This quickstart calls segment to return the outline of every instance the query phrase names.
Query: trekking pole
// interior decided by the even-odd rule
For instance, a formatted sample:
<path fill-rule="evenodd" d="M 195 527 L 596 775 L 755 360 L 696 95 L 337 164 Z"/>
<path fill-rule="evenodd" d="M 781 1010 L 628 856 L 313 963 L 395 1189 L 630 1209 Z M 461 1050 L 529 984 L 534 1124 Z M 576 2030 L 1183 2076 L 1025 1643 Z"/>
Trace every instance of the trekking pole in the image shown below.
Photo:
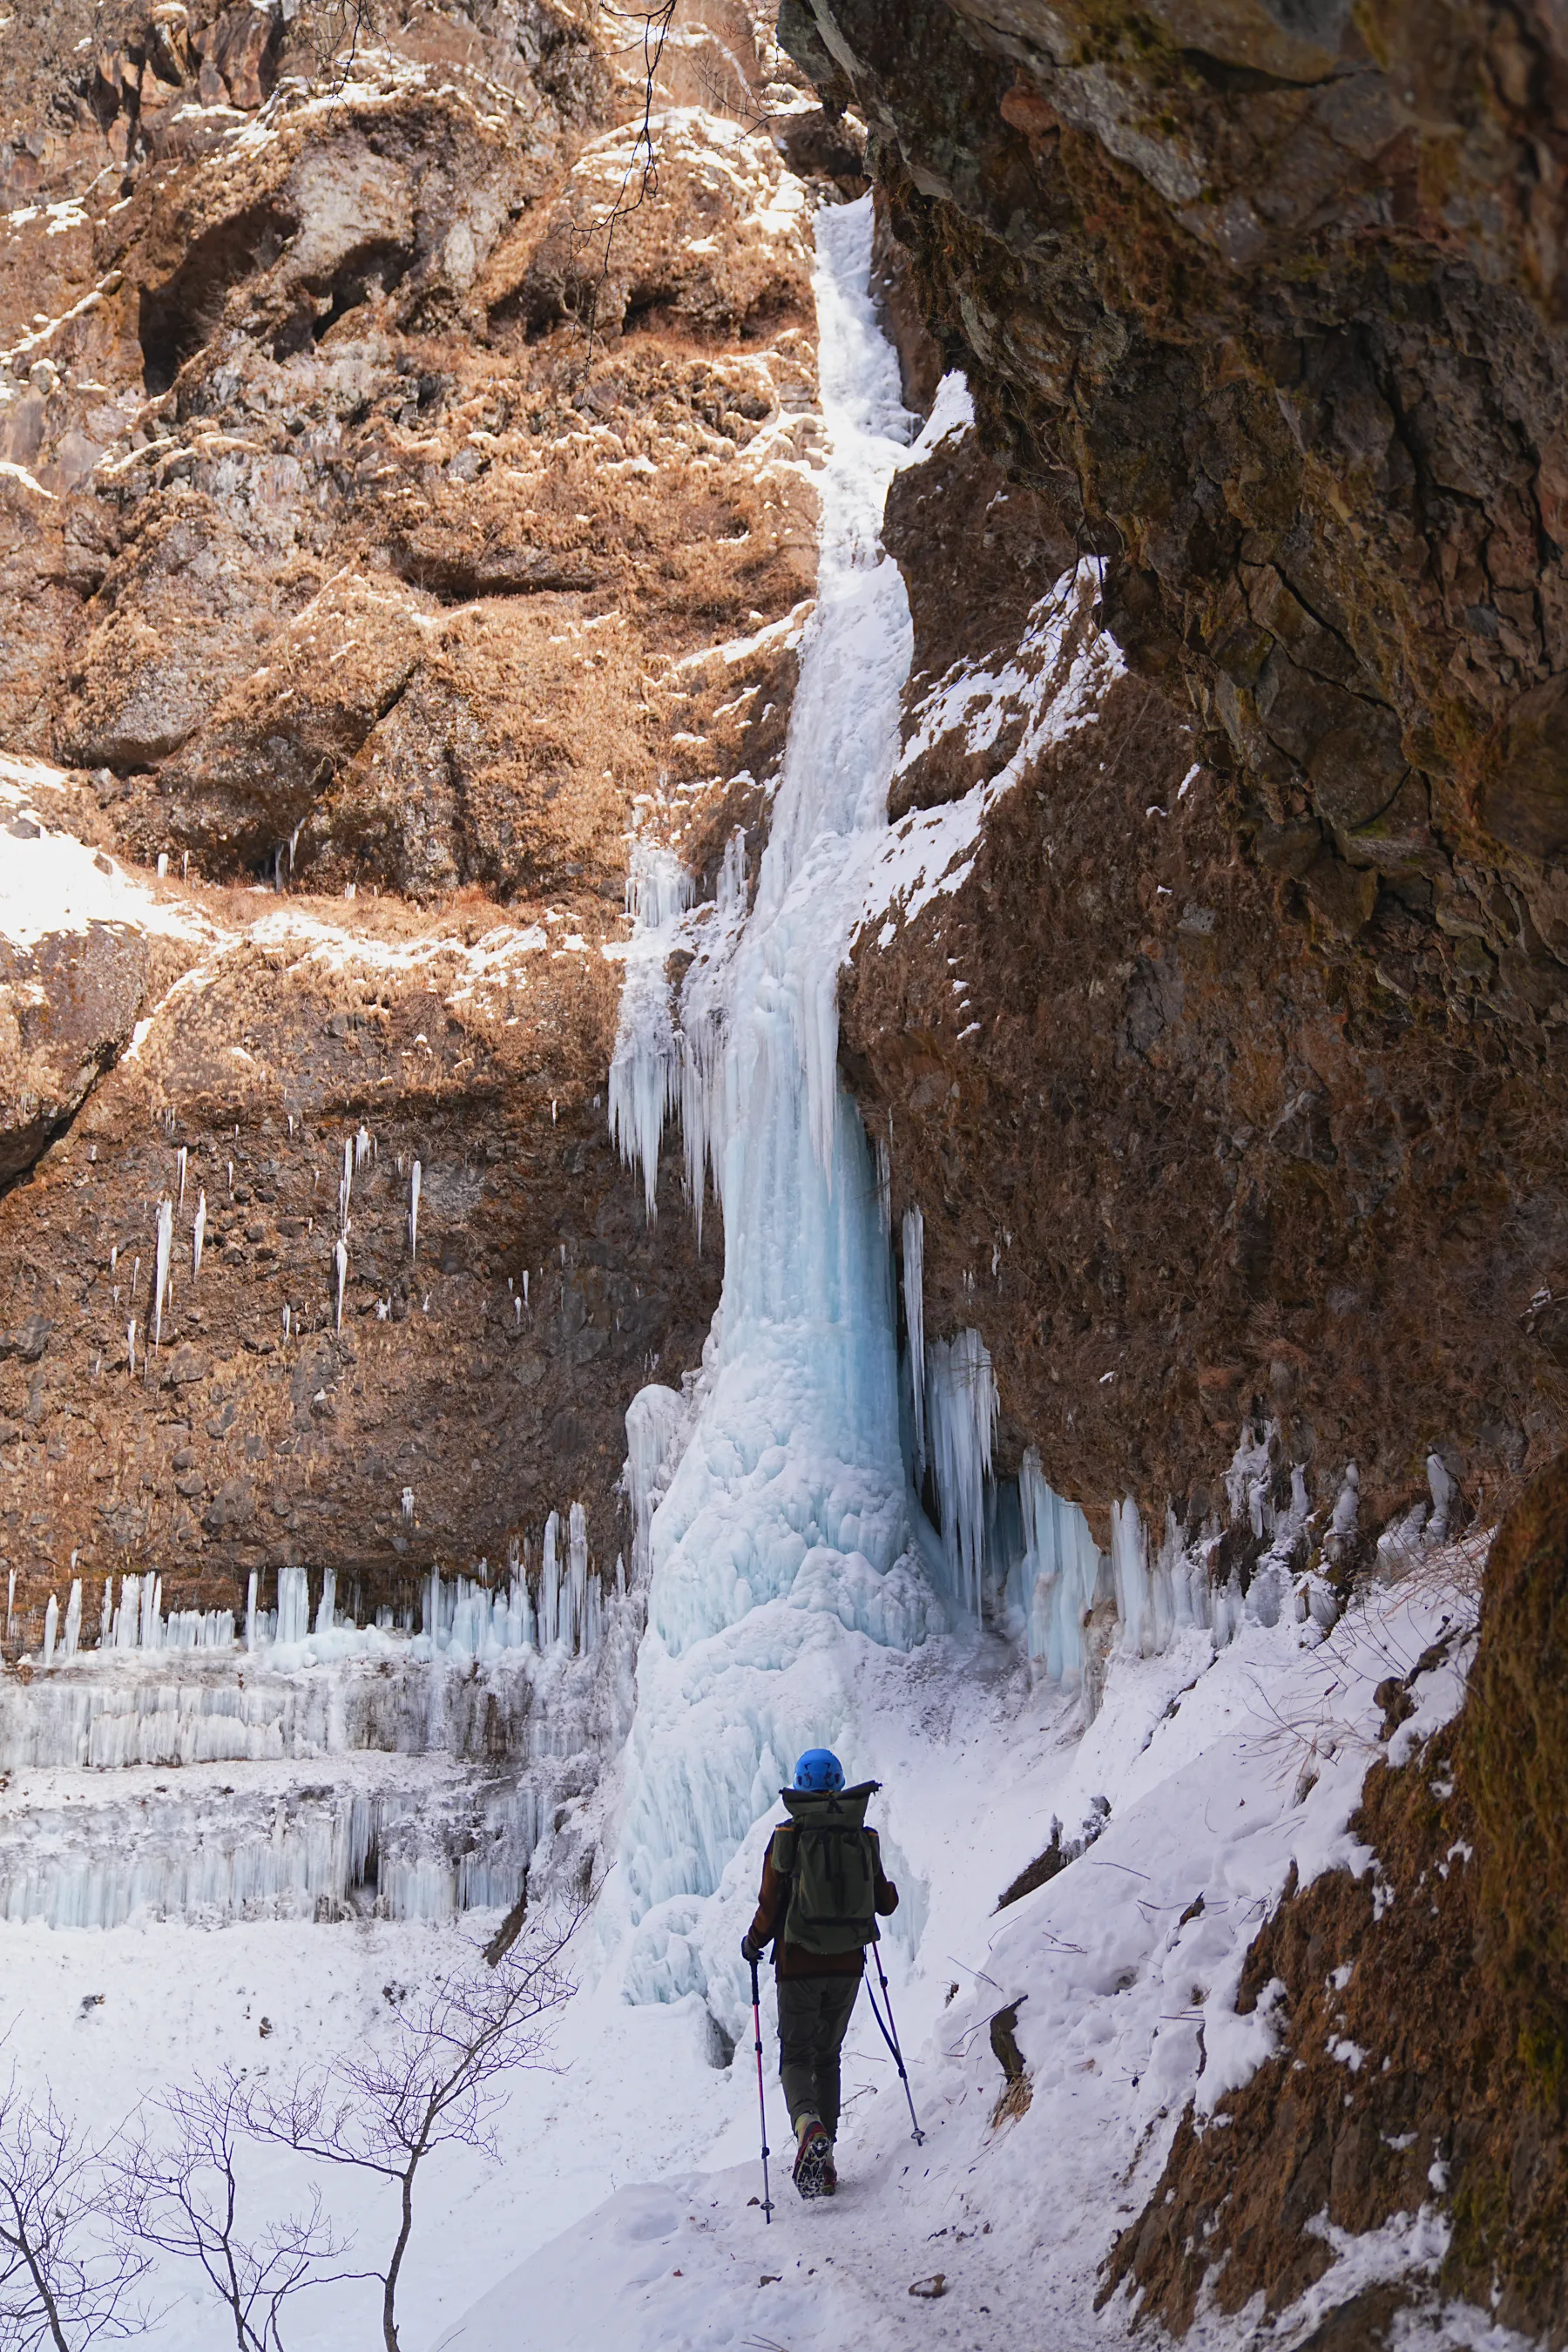
<path fill-rule="evenodd" d="M 872 1942 L 871 1948 L 887 2011 L 888 2023 L 884 2024 L 874 1990 L 868 1984 L 868 1990 L 878 2025 L 891 2052 L 905 2091 L 910 2115 L 913 2138 L 917 2146 L 922 2146 L 925 2137 L 919 2125 L 907 2073 L 898 2041 L 888 1981 L 882 1968 L 878 1945 Z"/>
<path fill-rule="evenodd" d="M 770 2152 L 766 2137 L 765 2102 L 763 2084 L 763 2053 L 760 2021 L 760 1995 L 757 1961 L 751 1962 L 755 2052 L 759 2094 L 763 2183 L 763 2209 L 766 2224 L 771 2225 L 772 2209 L 768 2180 L 768 2158 Z"/>

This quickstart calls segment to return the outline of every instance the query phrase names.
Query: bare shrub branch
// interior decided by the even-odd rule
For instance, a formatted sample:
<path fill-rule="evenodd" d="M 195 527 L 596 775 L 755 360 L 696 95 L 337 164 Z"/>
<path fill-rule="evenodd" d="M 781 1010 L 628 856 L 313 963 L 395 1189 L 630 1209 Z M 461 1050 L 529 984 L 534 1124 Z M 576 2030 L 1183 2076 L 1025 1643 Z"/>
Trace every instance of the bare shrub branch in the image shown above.
<path fill-rule="evenodd" d="M 127 2233 L 119 2216 L 116 2174 L 103 2149 L 65 2117 L 49 2094 L 37 2100 L 18 2091 L 14 2069 L 0 2090 L 0 2344 L 6 2352 L 78 2352 L 96 2341 L 131 2338 L 145 2332 L 149 2317 L 134 2294 L 151 2263 Z"/>
<path fill-rule="evenodd" d="M 337 2267 L 347 2250 L 324 2215 L 320 2190 L 312 2189 L 303 2210 L 267 2222 L 252 2236 L 241 2224 L 237 2149 L 247 2137 L 245 2078 L 231 2067 L 218 2076 L 166 2093 L 158 2105 L 168 2132 L 155 2140 L 142 2133 L 116 2156 L 129 2225 L 141 2243 L 200 2265 L 230 2315 L 237 2352 L 283 2352 L 283 2315 L 289 2299 L 310 2287 L 366 2274 Z"/>
<path fill-rule="evenodd" d="M 538 1927 L 492 1966 L 475 1951 L 463 1968 L 398 2008 L 392 2048 L 335 2060 L 278 2091 L 260 2082 L 242 2086 L 240 2109 L 245 2131 L 321 2162 L 366 2171 L 384 2179 L 398 2191 L 398 2224 L 385 2268 L 371 2273 L 383 2283 L 383 2332 L 385 2352 L 400 2352 L 395 2311 L 397 2286 L 413 2228 L 416 2183 L 423 2162 L 437 2147 L 456 2143 L 495 2155 L 494 2129 L 504 2075 L 516 2066 L 542 2066 L 556 2012 L 574 1988 L 562 1960 L 586 1909 L 583 1904 L 559 1920 Z"/>

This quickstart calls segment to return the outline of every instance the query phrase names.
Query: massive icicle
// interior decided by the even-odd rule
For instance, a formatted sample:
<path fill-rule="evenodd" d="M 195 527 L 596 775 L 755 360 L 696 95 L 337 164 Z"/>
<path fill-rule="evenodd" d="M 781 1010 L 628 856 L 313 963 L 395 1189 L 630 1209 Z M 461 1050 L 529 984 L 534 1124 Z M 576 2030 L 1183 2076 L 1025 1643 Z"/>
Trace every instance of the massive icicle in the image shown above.
<path fill-rule="evenodd" d="M 641 1169 L 648 1219 L 656 1214 L 658 1152 L 665 1120 L 679 1097 L 679 1051 L 674 1027 L 666 969 L 670 953 L 680 941 L 681 918 L 693 901 L 693 880 L 671 851 L 640 840 L 634 844 L 626 888 L 626 909 L 634 923 L 618 1015 L 616 1045 L 609 1073 L 608 1108 L 611 1131 L 624 1161 Z"/>
<path fill-rule="evenodd" d="M 161 1345 L 163 1312 L 169 1282 L 173 1224 L 173 1206 L 166 1197 L 159 1206 L 156 1222 L 155 1283 L 153 1310 L 153 1345 Z"/>
<path fill-rule="evenodd" d="M 1022 1578 L 1030 1656 L 1049 1679 L 1074 1682 L 1081 1675 L 1084 1662 L 1083 1625 L 1094 1601 L 1102 1569 L 1101 1558 L 1082 1510 L 1057 1495 L 1043 1476 L 1038 1454 L 1032 1447 L 1025 1453 L 1020 1474 L 1020 1498 L 1026 1547 Z"/>
<path fill-rule="evenodd" d="M 928 1353 L 926 1413 L 932 1473 L 941 1505 L 942 1529 L 954 1590 L 972 1614 L 978 1618 L 982 1610 L 986 1499 L 998 1403 L 989 1351 L 976 1330 L 960 1331 L 951 1342 L 936 1341 Z"/>
<path fill-rule="evenodd" d="M 622 1848 L 633 1915 L 709 1890 L 801 1748 L 846 1730 L 865 1643 L 910 1648 L 942 1615 L 918 1559 L 901 1450 L 892 1271 L 869 1149 L 837 1068 L 837 979 L 860 901 L 862 866 L 882 832 L 912 635 L 902 580 L 877 542 L 885 488 L 909 451 L 894 355 L 879 332 L 867 288 L 872 216 L 868 201 L 818 215 L 819 367 L 830 437 L 816 609 L 806 634 L 782 781 L 749 919 L 738 901 L 721 941 L 694 965 L 683 993 L 682 1115 L 694 1199 L 710 1168 L 722 1205 L 726 1271 L 706 1393 L 679 1466 L 652 1517 L 649 1625 L 640 1655 Z M 633 1991 L 678 1990 L 696 1960 L 669 1961 L 679 1900 L 664 1924 L 647 1917 L 629 1964 Z"/>
<path fill-rule="evenodd" d="M 908 1339 L 916 1476 L 923 1475 L 926 1454 L 925 1366 L 923 1316 L 923 1215 L 918 1205 L 906 1211 L 902 1227 L 902 1249 L 905 1317 Z"/>
<path fill-rule="evenodd" d="M 837 987 L 842 958 L 859 921 L 900 897 L 907 911 L 958 880 L 991 797 L 1017 781 L 1014 761 L 977 794 L 957 830 L 885 822 L 912 634 L 901 579 L 876 538 L 888 483 L 908 456 L 894 356 L 879 333 L 867 291 L 871 211 L 865 202 L 818 215 L 819 369 L 828 439 L 817 605 L 805 635 L 783 773 L 748 914 L 739 853 L 712 908 L 686 908 L 648 890 L 628 955 L 610 1116 L 624 1155 L 640 1164 L 650 1209 L 661 1129 L 678 1091 L 689 1192 L 698 1216 L 710 1176 L 724 1213 L 724 1287 L 688 1439 L 664 1492 L 663 1448 L 679 1425 L 680 1399 L 646 1390 L 627 1416 L 635 1579 L 645 1552 L 651 1579 L 622 1828 L 623 1894 L 636 1932 L 625 1979 L 634 1998 L 679 1998 L 733 1964 L 706 1945 L 709 1896 L 801 1748 L 853 1732 L 857 1685 L 881 1650 L 913 1648 L 943 1616 L 931 1571 L 972 1618 L 1026 1629 L 1031 1654 L 1053 1678 L 1083 1677 L 1092 1712 L 1110 1631 L 1085 1643 L 1089 1612 L 1115 1596 L 1122 1648 L 1143 1651 L 1209 1619 L 1207 1535 L 1190 1541 L 1172 1527 L 1153 1557 L 1134 1507 L 1120 1505 L 1103 1560 L 1082 1512 L 1053 1495 L 1032 1454 L 1016 1486 L 991 1475 L 998 1402 L 988 1350 L 973 1330 L 925 1346 L 922 1225 L 912 1210 L 902 1231 L 913 1450 L 929 1460 L 942 1525 L 940 1552 L 914 1504 L 900 1450 L 900 1402 L 886 1186 L 837 1071 Z M 1249 1614 L 1278 1609 L 1306 1514 L 1304 1482 L 1289 1513 L 1252 1497 L 1271 1545 L 1244 1601 Z M 1083 723 L 1108 664 L 1085 657 L 1029 733 L 1036 750 L 1055 728 Z M 1038 622 L 1042 633 L 1075 626 L 1100 575 L 1084 566 Z M 555 1638 L 559 1571 L 553 1527 L 541 1591 L 540 1643 Z M 968 424 L 967 403 L 943 389 L 922 444 Z M 675 1010 L 664 975 L 676 931 L 694 954 Z"/>

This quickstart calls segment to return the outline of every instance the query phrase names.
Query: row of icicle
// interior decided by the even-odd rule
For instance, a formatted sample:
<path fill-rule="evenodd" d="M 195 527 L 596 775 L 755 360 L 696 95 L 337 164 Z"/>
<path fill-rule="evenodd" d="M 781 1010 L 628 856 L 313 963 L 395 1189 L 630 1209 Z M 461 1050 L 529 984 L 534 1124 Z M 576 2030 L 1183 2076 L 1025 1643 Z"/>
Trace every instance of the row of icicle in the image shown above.
<path fill-rule="evenodd" d="M 421 1630 L 434 1650 L 482 1657 L 508 1649 L 565 1650 L 572 1654 L 589 1655 L 602 1636 L 604 1598 L 601 1580 L 591 1572 L 584 1506 L 574 1502 L 568 1515 L 563 1559 L 560 1515 L 552 1510 L 546 1520 L 536 1600 L 530 1589 L 527 1543 L 511 1542 L 505 1586 L 491 1590 L 486 1570 L 448 1582 L 434 1566 L 424 1580 Z M 113 1577 L 104 1579 L 97 1649 L 100 1654 L 233 1650 L 237 1636 L 233 1610 L 163 1610 L 163 1575 L 151 1571 L 121 1575 L 119 1603 L 113 1603 Z M 337 1609 L 335 1570 L 326 1569 L 312 1621 L 309 1573 L 302 1566 L 286 1566 L 279 1570 L 277 1607 L 259 1607 L 259 1573 L 250 1571 L 242 1637 L 247 1654 L 269 1645 L 294 1646 L 337 1631 L 359 1632 L 353 1616 Z M 50 1593 L 46 1612 L 41 1663 L 47 1667 L 81 1655 L 83 1579 L 73 1578 L 62 1622 L 58 1596 Z M 5 1630 L 9 1641 L 14 1628 L 16 1571 L 10 1570 Z M 382 1631 L 397 1631 L 391 1610 L 382 1609 L 374 1621 Z M 626 1591 L 624 1559 L 616 1558 L 616 1590 Z"/>

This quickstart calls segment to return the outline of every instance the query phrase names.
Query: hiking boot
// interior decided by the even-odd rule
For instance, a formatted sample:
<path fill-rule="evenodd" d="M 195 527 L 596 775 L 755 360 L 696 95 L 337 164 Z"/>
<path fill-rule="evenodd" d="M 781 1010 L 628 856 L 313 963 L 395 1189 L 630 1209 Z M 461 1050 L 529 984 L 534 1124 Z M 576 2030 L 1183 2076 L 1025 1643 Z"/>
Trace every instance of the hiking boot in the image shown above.
<path fill-rule="evenodd" d="M 812 2117 L 805 2121 L 801 2128 L 793 2175 L 795 2184 L 803 2199 L 813 2200 L 825 2193 L 825 2179 L 832 2173 L 832 2144 L 825 2128 L 818 2119 Z"/>
<path fill-rule="evenodd" d="M 836 2150 L 834 2145 L 830 2140 L 822 2166 L 821 2195 L 828 2197 L 835 2195 L 838 2185 L 836 2166 Z"/>

